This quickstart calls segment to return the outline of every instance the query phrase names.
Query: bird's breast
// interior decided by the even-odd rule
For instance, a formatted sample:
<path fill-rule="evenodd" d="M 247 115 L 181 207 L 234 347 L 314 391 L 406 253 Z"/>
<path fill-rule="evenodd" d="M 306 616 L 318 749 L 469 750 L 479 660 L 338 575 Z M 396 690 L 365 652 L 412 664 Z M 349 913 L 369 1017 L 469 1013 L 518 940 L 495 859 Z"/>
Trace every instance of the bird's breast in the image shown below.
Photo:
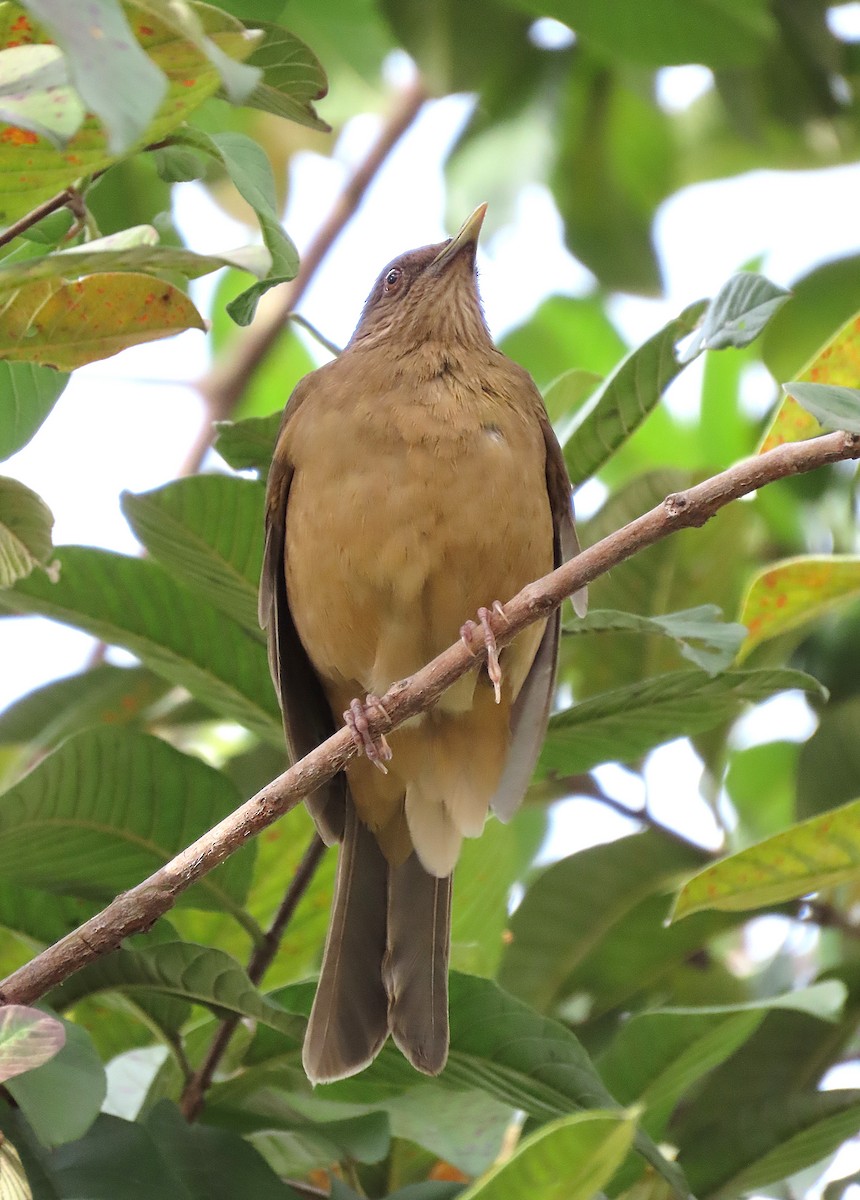
<path fill-rule="evenodd" d="M 295 468 L 287 515 L 287 588 L 296 625 L 316 668 L 326 677 L 352 679 L 368 690 L 381 692 L 395 679 L 411 673 L 456 639 L 461 624 L 480 606 L 507 599 L 527 582 L 553 568 L 553 533 L 545 482 L 545 450 L 539 421 L 485 384 L 468 385 L 445 375 L 358 400 L 307 406 L 297 415 L 291 455 Z"/>

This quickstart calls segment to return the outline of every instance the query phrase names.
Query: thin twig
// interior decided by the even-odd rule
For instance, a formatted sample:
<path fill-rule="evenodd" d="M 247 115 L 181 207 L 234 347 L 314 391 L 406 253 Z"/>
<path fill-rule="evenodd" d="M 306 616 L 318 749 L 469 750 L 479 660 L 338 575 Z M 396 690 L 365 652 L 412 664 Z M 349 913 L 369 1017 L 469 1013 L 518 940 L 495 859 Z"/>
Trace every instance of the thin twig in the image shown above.
<path fill-rule="evenodd" d="M 572 776 L 554 777 L 539 784 L 534 790 L 542 801 L 580 796 L 593 800 L 609 808 L 613 811 L 651 830 L 706 859 L 718 858 L 722 851 L 709 849 L 663 822 L 652 813 L 646 802 L 640 808 L 631 808 L 605 792 L 591 774 L 578 774 Z"/>
<path fill-rule="evenodd" d="M 70 207 L 75 212 L 75 205 L 80 203 L 80 194 L 72 187 L 68 187 L 36 207 L 0 232 L 0 247 L 10 243 L 17 237 L 48 216 L 65 207 Z"/>
<path fill-rule="evenodd" d="M 126 936 L 149 929 L 176 901 L 179 894 L 221 863 L 232 853 L 344 768 L 356 751 L 351 733 L 344 727 L 140 884 L 121 895 L 103 910 L 0 983 L 0 1002 L 30 1003 L 86 965 L 116 948 Z M 530 624 L 546 617 L 567 597 L 639 551 L 680 529 L 701 526 L 731 501 L 773 481 L 838 462 L 860 458 L 860 435 L 838 432 L 801 442 L 789 443 L 742 462 L 692 488 L 672 494 L 652 510 L 618 530 L 545 577 L 528 585 L 489 620 L 499 645 L 505 645 Z M 476 664 L 473 652 L 460 640 L 411 677 L 390 687 L 369 723 L 372 734 L 386 733 L 429 707 L 449 687 Z"/>
<path fill-rule="evenodd" d="M 265 937 L 254 949 L 246 971 L 253 984 L 258 985 L 276 955 L 285 932 L 323 857 L 326 847 L 318 835 L 314 834 L 301 860 Z M 226 1018 L 219 1026 L 200 1066 L 187 1081 L 180 1102 L 181 1111 L 188 1121 L 193 1121 L 199 1113 L 218 1066 L 241 1019 L 238 1014 Z"/>
<path fill-rule="evenodd" d="M 197 389 L 206 404 L 206 419 L 180 471 L 184 475 L 195 474 L 211 444 L 213 433 L 212 422 L 229 418 L 255 372 L 267 356 L 326 255 L 359 206 L 373 180 L 398 142 L 414 122 L 428 96 L 419 78 L 402 91 L 392 112 L 367 155 L 347 179 L 334 205 L 302 256 L 298 273 L 295 279 L 268 292 L 261 300 L 254 322 L 233 344 L 198 382 Z"/>

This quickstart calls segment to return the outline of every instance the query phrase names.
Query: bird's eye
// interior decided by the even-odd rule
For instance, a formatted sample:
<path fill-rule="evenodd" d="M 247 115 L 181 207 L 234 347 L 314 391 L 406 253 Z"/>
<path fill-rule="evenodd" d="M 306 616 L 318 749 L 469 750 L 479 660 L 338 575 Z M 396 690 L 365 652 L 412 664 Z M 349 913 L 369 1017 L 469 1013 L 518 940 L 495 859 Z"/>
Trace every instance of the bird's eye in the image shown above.
<path fill-rule="evenodd" d="M 383 290 L 387 294 L 391 293 L 397 289 L 400 283 L 402 275 L 402 270 L 398 267 L 393 267 L 387 273 L 384 280 Z"/>

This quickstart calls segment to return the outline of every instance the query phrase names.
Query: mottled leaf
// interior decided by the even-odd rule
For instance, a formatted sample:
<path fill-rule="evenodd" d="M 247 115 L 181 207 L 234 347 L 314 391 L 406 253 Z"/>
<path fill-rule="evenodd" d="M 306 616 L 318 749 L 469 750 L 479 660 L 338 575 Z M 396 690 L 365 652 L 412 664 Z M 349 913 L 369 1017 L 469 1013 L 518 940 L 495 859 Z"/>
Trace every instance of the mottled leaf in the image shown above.
<path fill-rule="evenodd" d="M 103 273 L 68 284 L 47 280 L 26 284 L 11 294 L 0 313 L 0 356 L 6 360 L 32 362 L 67 370 L 114 355 L 126 347 L 152 341 L 189 328 L 205 330 L 205 323 L 188 297 L 178 287 L 144 274 Z"/>
<path fill-rule="evenodd" d="M 741 608 L 740 621 L 749 632 L 739 654 L 743 659 L 759 644 L 815 619 L 836 603 L 860 592 L 860 558 L 844 556 L 813 557 L 804 556 L 779 563 L 757 574 L 750 584 Z"/>
<path fill-rule="evenodd" d="M 737 911 L 768 907 L 855 879 L 860 875 L 860 799 L 796 825 L 764 841 L 723 859 L 695 875 L 680 889 L 671 918 L 677 920 L 691 913 L 708 908 Z"/>

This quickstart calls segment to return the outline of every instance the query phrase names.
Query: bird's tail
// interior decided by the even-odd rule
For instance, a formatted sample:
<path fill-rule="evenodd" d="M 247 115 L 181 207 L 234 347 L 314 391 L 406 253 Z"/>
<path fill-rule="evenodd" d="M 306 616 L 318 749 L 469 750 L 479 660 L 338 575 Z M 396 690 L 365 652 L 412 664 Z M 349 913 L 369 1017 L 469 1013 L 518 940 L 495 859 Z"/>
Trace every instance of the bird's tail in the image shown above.
<path fill-rule="evenodd" d="M 352 801 L 348 799 L 344 834 L 340 849 L 332 912 L 318 987 L 304 1043 L 303 1065 L 312 1083 L 331 1082 L 357 1073 L 375 1058 L 390 1031 L 402 1052 L 419 1071 L 436 1075 L 444 1067 L 448 1049 L 447 971 L 450 934 L 451 878 L 439 879 L 425 872 L 414 853 L 399 867 L 390 867 L 370 830 L 358 819 Z"/>

